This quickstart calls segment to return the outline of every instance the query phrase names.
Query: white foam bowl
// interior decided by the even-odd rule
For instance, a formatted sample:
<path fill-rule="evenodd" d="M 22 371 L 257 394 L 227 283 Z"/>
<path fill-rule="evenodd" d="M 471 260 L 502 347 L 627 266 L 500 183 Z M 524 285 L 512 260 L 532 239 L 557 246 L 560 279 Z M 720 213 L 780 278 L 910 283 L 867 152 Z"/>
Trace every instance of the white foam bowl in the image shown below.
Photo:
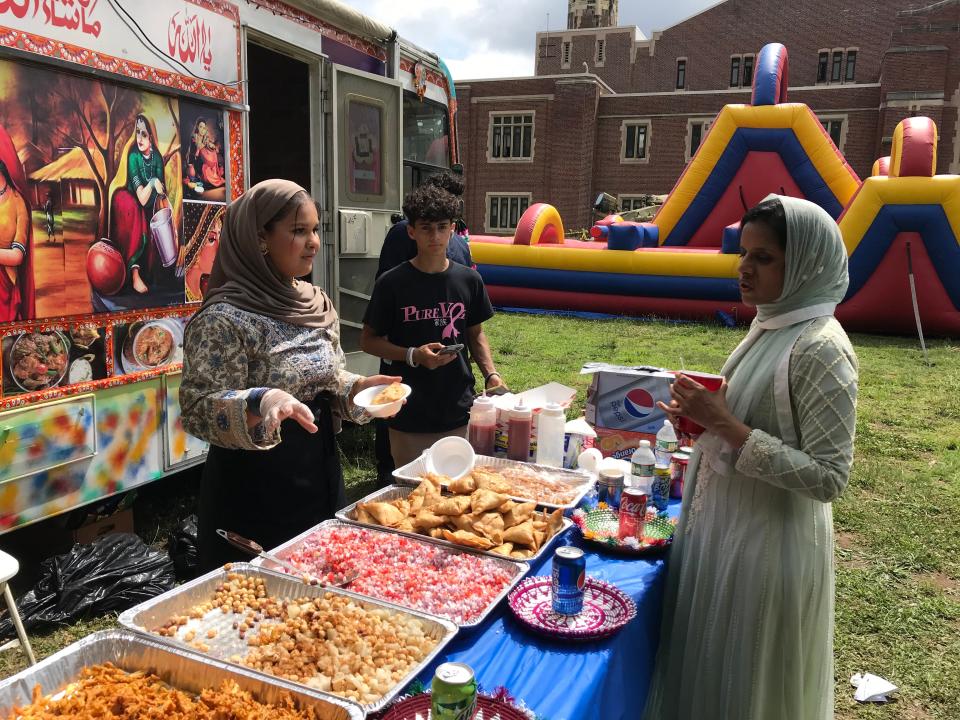
<path fill-rule="evenodd" d="M 428 471 L 441 475 L 445 475 L 455 480 L 466 475 L 473 469 L 476 457 L 474 450 L 468 441 L 464 438 L 456 436 L 451 436 L 442 439 L 433 444 L 426 454 L 426 464 Z"/>
<path fill-rule="evenodd" d="M 390 417 L 398 413 L 402 406 L 405 399 L 411 394 L 412 390 L 407 384 L 400 384 L 404 392 L 402 397 L 397 400 L 387 403 L 373 404 L 372 402 L 376 395 L 387 387 L 387 384 L 381 384 L 364 389 L 355 396 L 353 401 L 357 406 L 361 407 L 371 416 L 375 418 L 383 418 Z"/>

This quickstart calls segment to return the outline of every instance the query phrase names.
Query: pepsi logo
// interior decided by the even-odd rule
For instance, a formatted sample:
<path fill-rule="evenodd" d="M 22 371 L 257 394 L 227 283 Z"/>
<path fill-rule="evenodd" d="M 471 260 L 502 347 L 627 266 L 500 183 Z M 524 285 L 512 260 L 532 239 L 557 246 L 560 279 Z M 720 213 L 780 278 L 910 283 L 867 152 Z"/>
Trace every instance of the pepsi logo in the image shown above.
<path fill-rule="evenodd" d="M 651 393 L 644 389 L 640 388 L 634 388 L 627 392 L 624 398 L 624 409 L 632 416 L 638 418 L 644 418 L 650 415 L 655 409 L 655 402 Z"/>
<path fill-rule="evenodd" d="M 586 574 L 584 569 L 579 575 L 577 579 L 576 586 L 579 591 L 583 591 L 585 586 Z"/>

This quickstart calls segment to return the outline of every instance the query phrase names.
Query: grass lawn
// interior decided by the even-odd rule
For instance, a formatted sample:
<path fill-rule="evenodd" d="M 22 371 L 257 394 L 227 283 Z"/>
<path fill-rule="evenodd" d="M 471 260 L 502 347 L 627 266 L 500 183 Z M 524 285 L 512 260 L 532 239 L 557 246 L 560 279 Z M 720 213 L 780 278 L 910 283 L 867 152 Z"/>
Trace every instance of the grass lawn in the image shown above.
<path fill-rule="evenodd" d="M 837 536 L 836 657 L 836 713 L 838 718 L 954 719 L 960 714 L 960 522 L 960 344 L 948 341 L 928 342 L 933 368 L 926 368 L 916 340 L 853 334 L 852 339 L 860 360 L 860 393 L 856 455 L 850 485 L 834 507 Z M 486 326 L 498 365 L 510 387 L 521 389 L 555 380 L 579 389 L 575 410 L 581 412 L 589 377 L 577 374 L 583 362 L 596 361 L 678 367 L 681 355 L 686 368 L 716 371 L 744 334 L 744 329 L 729 330 L 718 326 L 623 320 L 588 321 L 544 316 L 500 314 Z M 372 435 L 368 428 L 345 432 L 342 441 L 344 468 L 351 499 L 373 490 Z M 859 670 L 884 676 L 902 688 L 897 703 L 863 707 L 854 702 L 848 677 Z M 113 621 L 108 618 L 75 625 L 35 637 L 35 647 L 42 656 Z M 0 653 L 0 676 L 16 671 L 23 664 L 18 651 Z M 138 522 L 138 529 L 151 542 L 157 535 L 157 522 Z"/>

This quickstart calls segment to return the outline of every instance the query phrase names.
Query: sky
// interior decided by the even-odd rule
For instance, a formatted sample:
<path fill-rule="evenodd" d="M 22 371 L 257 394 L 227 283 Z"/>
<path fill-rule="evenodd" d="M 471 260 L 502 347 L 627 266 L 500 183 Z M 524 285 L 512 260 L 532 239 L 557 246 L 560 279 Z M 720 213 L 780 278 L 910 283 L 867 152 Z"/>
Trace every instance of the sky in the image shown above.
<path fill-rule="evenodd" d="M 401 36 L 440 55 L 447 64 L 456 80 L 533 75 L 534 70 L 535 33 L 549 28 L 555 32 L 566 28 L 567 0 L 347 0 L 351 6 L 397 30 Z M 717 0 L 620 0 L 620 25 L 638 25 L 648 38 L 652 31 L 665 28 L 714 4 Z"/>

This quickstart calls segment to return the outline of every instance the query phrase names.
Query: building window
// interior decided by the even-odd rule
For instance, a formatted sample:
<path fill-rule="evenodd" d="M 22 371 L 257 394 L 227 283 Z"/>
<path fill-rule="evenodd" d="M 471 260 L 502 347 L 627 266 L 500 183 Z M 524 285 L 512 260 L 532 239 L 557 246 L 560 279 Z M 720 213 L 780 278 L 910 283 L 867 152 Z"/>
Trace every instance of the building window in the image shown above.
<path fill-rule="evenodd" d="M 856 65 L 857 51 L 853 50 L 849 50 L 846 55 L 845 82 L 855 82 L 855 77 Z"/>
<path fill-rule="evenodd" d="M 747 55 L 743 57 L 741 84 L 744 87 L 751 87 L 754 67 L 754 55 Z"/>
<path fill-rule="evenodd" d="M 834 51 L 832 55 L 831 82 L 839 82 L 841 79 L 841 71 L 843 56 L 843 51 Z"/>
<path fill-rule="evenodd" d="M 491 113 L 488 161 L 502 161 L 511 160 L 530 161 L 533 156 L 534 134 L 534 113 L 517 114 Z"/>
<path fill-rule="evenodd" d="M 641 209 L 649 205 L 649 196 L 637 195 L 620 195 L 620 200 L 621 212 L 628 212 Z"/>
<path fill-rule="evenodd" d="M 566 41 L 562 43 L 562 65 L 569 66 L 571 59 L 571 41 Z"/>
<path fill-rule="evenodd" d="M 596 64 L 603 64 L 605 59 L 605 39 L 598 39 L 596 45 Z"/>
<path fill-rule="evenodd" d="M 837 149 L 842 152 L 845 138 L 845 116 L 834 116 L 830 117 L 818 117 L 824 129 L 830 137 Z"/>
<path fill-rule="evenodd" d="M 823 83 L 827 82 L 827 78 L 829 58 L 829 51 L 820 51 L 819 54 L 817 74 L 817 83 Z"/>
<path fill-rule="evenodd" d="M 486 232 L 510 232 L 515 231 L 520 218 L 531 203 L 531 193 L 499 193 L 493 194 L 487 193 L 487 201 Z"/>
<path fill-rule="evenodd" d="M 685 89 L 686 58 L 677 60 L 676 77 L 676 89 Z"/>
<path fill-rule="evenodd" d="M 648 121 L 638 122 L 633 121 L 622 124 L 622 139 L 621 162 L 647 162 L 649 153 L 650 125 Z"/>
<path fill-rule="evenodd" d="M 730 73 L 730 87 L 740 87 L 740 69 L 741 59 L 738 55 L 731 58 Z"/>
<path fill-rule="evenodd" d="M 712 122 L 712 118 L 688 119 L 688 126 L 686 156 L 687 163 L 693 158 L 706 135 Z"/>

